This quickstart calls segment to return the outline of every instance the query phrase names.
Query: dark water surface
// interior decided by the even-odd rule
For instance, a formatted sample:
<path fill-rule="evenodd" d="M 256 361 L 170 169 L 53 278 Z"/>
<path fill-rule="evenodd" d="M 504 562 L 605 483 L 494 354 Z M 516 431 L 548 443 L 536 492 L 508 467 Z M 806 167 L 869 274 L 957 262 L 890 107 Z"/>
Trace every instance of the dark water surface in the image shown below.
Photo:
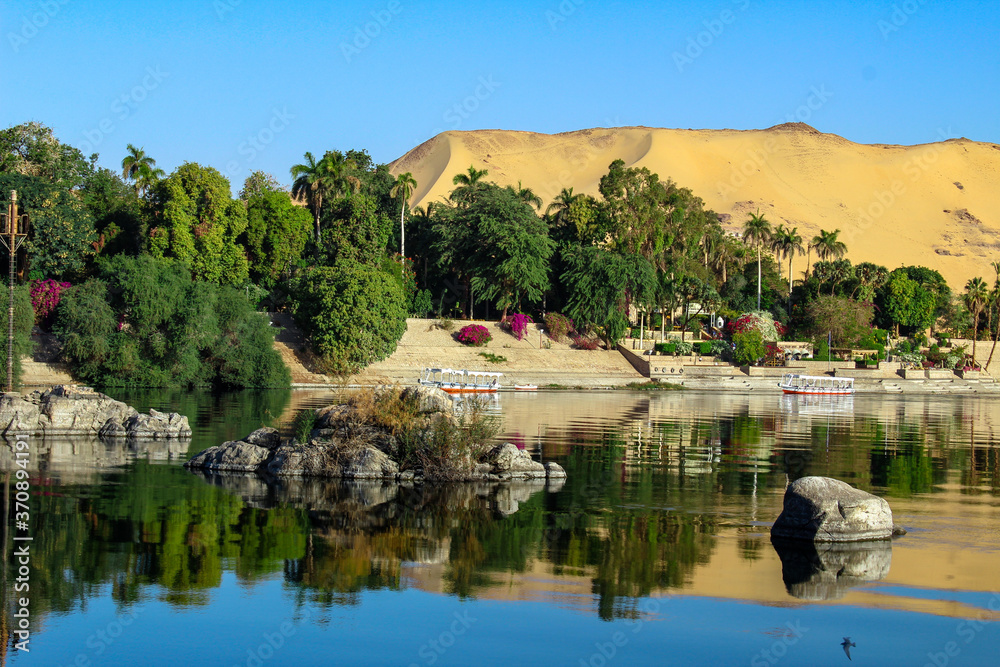
<path fill-rule="evenodd" d="M 193 453 L 265 425 L 287 423 L 299 409 L 330 404 L 332 392 L 250 393 L 114 392 L 137 408 L 174 409 L 188 415 L 195 433 L 191 443 L 127 448 L 86 440 L 32 441 L 30 470 L 30 590 L 18 592 L 10 507 L 1 633 L 7 640 L 2 665 L 523 665 L 744 664 L 997 665 L 1000 640 L 1000 403 L 992 399 L 939 397 L 830 399 L 685 393 L 555 392 L 503 394 L 492 408 L 504 419 L 504 439 L 567 468 L 565 484 L 467 485 L 422 490 L 389 484 L 288 481 L 270 485 L 255 477 L 193 474 L 179 465 Z M 886 497 L 907 535 L 886 546 L 847 551 L 776 550 L 768 536 L 788 480 L 811 474 L 832 476 Z M 20 596 L 29 596 L 30 654 L 14 649 Z M 7 470 L 14 470 L 9 447 L 0 456 Z M 848 659 L 841 642 L 849 636 L 854 644 Z"/>

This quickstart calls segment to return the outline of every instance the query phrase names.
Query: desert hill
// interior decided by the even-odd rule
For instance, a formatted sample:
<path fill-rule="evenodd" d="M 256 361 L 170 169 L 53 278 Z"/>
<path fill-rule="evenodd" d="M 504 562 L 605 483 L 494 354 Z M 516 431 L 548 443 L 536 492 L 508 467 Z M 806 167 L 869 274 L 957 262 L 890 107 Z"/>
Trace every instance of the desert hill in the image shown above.
<path fill-rule="evenodd" d="M 620 158 L 629 166 L 644 167 L 691 190 L 721 216 L 727 229 L 740 230 L 749 213 L 759 209 L 773 223 L 794 226 L 806 241 L 821 230 L 840 229 L 852 262 L 872 261 L 892 269 L 905 264 L 926 265 L 941 272 L 955 291 L 961 291 L 967 279 L 980 275 L 992 285 L 994 274 L 990 261 L 1000 260 L 1000 145 L 957 139 L 913 146 L 857 144 L 797 122 L 760 130 L 682 130 L 639 127 L 590 129 L 552 135 L 515 131 L 489 130 L 443 132 L 391 163 L 392 174 L 411 171 L 418 185 L 410 204 L 419 205 L 441 200 L 453 189 L 452 177 L 472 165 L 489 171 L 488 179 L 503 185 L 521 183 L 537 192 L 546 207 L 564 186 L 596 196 L 598 183 L 612 161 Z M 801 276 L 805 260 L 795 257 L 795 272 Z"/>

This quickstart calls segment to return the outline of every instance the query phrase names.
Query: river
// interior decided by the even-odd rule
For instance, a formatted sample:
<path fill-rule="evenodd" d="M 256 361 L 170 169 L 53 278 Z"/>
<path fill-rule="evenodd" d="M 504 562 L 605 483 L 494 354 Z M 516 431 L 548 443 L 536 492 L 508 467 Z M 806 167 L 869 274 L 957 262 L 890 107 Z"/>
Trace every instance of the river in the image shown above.
<path fill-rule="evenodd" d="M 32 440 L 30 470 L 30 568 L 22 592 L 11 531 L 6 530 L 2 665 L 383 665 L 906 664 L 995 664 L 1000 634 L 1000 402 L 985 398 L 855 396 L 834 398 L 621 391 L 505 393 L 488 407 L 504 424 L 501 438 L 566 467 L 565 484 L 463 485 L 432 489 L 402 488 L 394 484 L 291 481 L 269 484 L 256 477 L 191 473 L 180 464 L 192 454 L 265 425 L 284 425 L 301 409 L 330 404 L 334 392 L 109 392 L 142 410 L 151 407 L 188 414 L 195 433 L 190 443 L 130 448 L 77 439 Z M 856 552 L 778 552 L 768 538 L 788 481 L 804 475 L 829 475 L 885 497 L 908 534 L 885 546 Z M 29 653 L 16 648 L 19 610 L 28 609 Z"/>

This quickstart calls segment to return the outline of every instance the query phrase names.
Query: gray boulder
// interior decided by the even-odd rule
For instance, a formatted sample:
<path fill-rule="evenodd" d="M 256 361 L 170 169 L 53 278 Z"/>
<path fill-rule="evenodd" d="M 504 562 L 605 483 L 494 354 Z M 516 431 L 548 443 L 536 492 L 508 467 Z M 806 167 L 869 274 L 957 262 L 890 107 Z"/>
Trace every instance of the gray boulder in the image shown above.
<path fill-rule="evenodd" d="M 127 437 L 139 439 L 164 439 L 186 437 L 190 437 L 192 433 L 187 417 L 176 413 L 165 413 L 150 409 L 148 414 L 135 414 L 127 418 L 124 423 L 124 429 Z"/>
<path fill-rule="evenodd" d="M 199 453 L 186 462 L 185 466 L 191 468 L 201 468 L 215 471 L 254 472 L 262 468 L 267 462 L 280 438 L 276 429 L 270 428 L 263 428 L 252 433 L 242 440 L 225 442 L 221 445 L 211 447 Z"/>
<path fill-rule="evenodd" d="M 810 476 L 797 479 L 789 485 L 784 495 L 783 510 L 775 522 L 771 530 L 772 537 L 808 540 L 819 542 L 850 542 L 889 539 L 893 534 L 893 524 L 891 511 L 887 502 L 883 499 L 831 478 Z"/>
<path fill-rule="evenodd" d="M 509 443 L 505 443 L 496 446 L 482 457 L 482 461 L 491 465 L 491 473 L 496 475 L 501 479 L 519 479 L 542 478 L 546 477 L 546 470 L 544 465 L 531 459 L 530 455 L 526 452 Z"/>

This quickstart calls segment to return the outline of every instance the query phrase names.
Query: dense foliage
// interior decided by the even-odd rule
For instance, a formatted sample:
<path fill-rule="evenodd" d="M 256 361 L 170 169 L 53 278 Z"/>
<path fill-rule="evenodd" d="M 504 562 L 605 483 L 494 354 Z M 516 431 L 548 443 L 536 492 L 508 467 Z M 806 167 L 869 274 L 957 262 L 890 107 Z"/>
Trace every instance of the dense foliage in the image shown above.
<path fill-rule="evenodd" d="M 290 381 L 288 370 L 273 347 L 274 335 L 265 316 L 255 311 L 240 290 L 192 279 L 190 271 L 180 262 L 149 257 L 117 256 L 103 268 L 100 275 L 65 291 L 56 318 L 55 331 L 64 345 L 64 354 L 73 365 L 75 374 L 85 381 L 102 386 L 133 386 L 216 385 L 242 387 L 286 387 Z"/>
<path fill-rule="evenodd" d="M 406 327 L 406 300 L 400 283 L 381 270 L 364 265 L 356 265 L 345 268 L 319 267 L 305 270 L 296 278 L 292 287 L 292 305 L 298 322 L 310 336 L 315 349 L 322 356 L 328 371 L 341 374 L 352 373 L 367 365 L 385 358 L 393 352 Z"/>

